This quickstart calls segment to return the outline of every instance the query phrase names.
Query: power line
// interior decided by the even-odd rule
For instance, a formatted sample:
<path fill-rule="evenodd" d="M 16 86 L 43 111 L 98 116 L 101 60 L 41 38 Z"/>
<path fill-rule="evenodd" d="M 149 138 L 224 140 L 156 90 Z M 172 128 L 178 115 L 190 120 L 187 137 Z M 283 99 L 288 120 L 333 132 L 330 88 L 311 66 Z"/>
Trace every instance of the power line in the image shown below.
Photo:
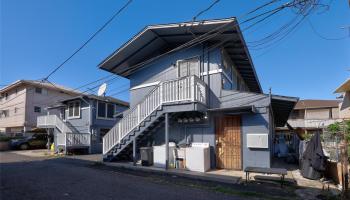
<path fill-rule="evenodd" d="M 120 9 L 118 9 L 116 13 L 112 15 L 112 17 L 103 24 L 89 39 L 85 42 L 75 51 L 74 51 L 72 55 L 71 55 L 66 59 L 52 71 L 43 79 L 46 80 L 58 70 L 73 57 L 82 49 L 98 34 L 110 23 L 125 9 L 126 9 L 128 5 L 132 2 L 132 0 L 128 0 Z"/>
<path fill-rule="evenodd" d="M 192 47 L 197 44 L 208 40 L 221 34 L 226 26 L 231 25 L 231 23 L 227 23 L 227 24 L 222 25 L 210 31 L 191 40 L 169 51 L 157 56 L 132 66 L 130 70 L 134 70 L 136 67 L 144 65 L 157 59 L 173 52 L 183 50 Z M 277 2 L 277 0 L 272 0 L 272 1 L 265 4 L 241 16 L 244 17 L 275 2 Z M 262 16 L 272 12 L 276 10 L 277 9 L 272 9 L 274 10 L 271 10 L 250 18 L 242 22 L 241 24 L 243 24 Z M 282 8 L 291 7 L 283 5 L 278 8 Z M 239 25 L 238 24 L 237 21 L 234 25 L 235 27 Z M 256 23 L 255 24 L 255 25 L 259 23 L 262 21 L 260 19 L 260 22 Z M 96 82 L 100 80 L 100 79 L 96 81 L 93 82 Z M 248 29 L 253 26 L 250 26 Z M 90 84 L 92 83 L 87 83 Z"/>
<path fill-rule="evenodd" d="M 193 21 L 195 21 L 199 16 L 208 11 L 213 7 L 215 7 L 213 6 L 221 1 L 219 0 L 215 0 L 210 6 L 205 9 L 196 14 L 193 18 Z"/>
<path fill-rule="evenodd" d="M 308 18 L 307 21 L 309 25 L 314 33 L 316 35 L 322 39 L 327 40 L 342 40 L 350 37 L 347 36 L 336 38 L 332 38 L 326 37 L 321 34 L 317 31 L 312 23 Z"/>

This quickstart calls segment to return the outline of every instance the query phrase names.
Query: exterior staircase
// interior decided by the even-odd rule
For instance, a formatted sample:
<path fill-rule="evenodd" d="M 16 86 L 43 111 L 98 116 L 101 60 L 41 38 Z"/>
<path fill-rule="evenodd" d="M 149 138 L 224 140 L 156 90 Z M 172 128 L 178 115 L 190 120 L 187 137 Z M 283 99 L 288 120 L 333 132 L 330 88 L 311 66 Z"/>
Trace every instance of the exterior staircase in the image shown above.
<path fill-rule="evenodd" d="M 179 106 L 183 104 L 194 103 L 198 103 L 206 106 L 206 84 L 201 79 L 196 76 L 190 76 L 179 79 L 161 82 L 136 105 L 127 112 L 123 117 L 103 138 L 103 150 L 104 160 L 111 160 L 130 147 L 130 144 L 137 138 L 148 134 L 160 126 L 164 121 L 164 114 L 169 111 L 166 107 L 173 105 L 177 105 Z"/>
<path fill-rule="evenodd" d="M 37 119 L 37 127 L 42 128 L 54 128 L 58 130 L 60 132 L 57 134 L 55 134 L 55 140 L 56 146 L 61 146 L 65 147 L 65 149 L 69 148 L 80 147 L 89 147 L 90 145 L 90 134 L 88 133 L 82 133 L 78 132 L 74 126 L 69 123 L 65 122 L 57 116 L 55 115 L 47 115 L 43 116 L 39 116 Z"/>

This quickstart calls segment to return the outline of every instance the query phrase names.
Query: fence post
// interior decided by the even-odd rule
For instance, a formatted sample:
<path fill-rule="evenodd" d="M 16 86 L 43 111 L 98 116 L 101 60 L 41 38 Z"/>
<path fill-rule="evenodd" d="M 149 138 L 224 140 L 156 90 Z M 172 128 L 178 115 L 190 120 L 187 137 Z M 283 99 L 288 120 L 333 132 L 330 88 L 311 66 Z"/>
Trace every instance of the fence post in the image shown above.
<path fill-rule="evenodd" d="M 140 104 L 138 104 L 137 107 L 137 119 L 138 121 L 136 122 L 140 123 L 141 115 L 140 117 L 141 112 L 140 108 Z"/>
<path fill-rule="evenodd" d="M 191 92 L 191 99 L 194 103 L 195 99 L 195 76 L 191 76 L 190 80 L 191 90 L 190 88 Z"/>
<path fill-rule="evenodd" d="M 121 120 L 118 126 L 118 133 L 119 131 L 118 135 L 119 133 L 119 138 L 118 138 L 120 143 L 121 139 Z"/>
<path fill-rule="evenodd" d="M 160 104 L 164 103 L 163 102 L 163 83 L 160 83 Z"/>

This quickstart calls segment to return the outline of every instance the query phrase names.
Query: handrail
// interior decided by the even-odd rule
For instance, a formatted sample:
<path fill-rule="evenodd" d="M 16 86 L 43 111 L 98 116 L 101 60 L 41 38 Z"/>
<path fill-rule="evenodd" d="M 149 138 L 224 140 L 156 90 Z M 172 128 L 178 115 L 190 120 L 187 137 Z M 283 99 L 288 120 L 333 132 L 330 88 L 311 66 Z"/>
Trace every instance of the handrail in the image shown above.
<path fill-rule="evenodd" d="M 45 115 L 41 116 L 38 116 L 37 119 L 37 125 L 40 126 L 55 126 L 63 133 L 73 133 L 73 132 L 57 115 Z"/>
<path fill-rule="evenodd" d="M 206 105 L 206 87 L 205 83 L 201 79 L 196 76 L 189 76 L 173 80 L 169 80 L 161 82 L 153 89 L 137 104 L 132 108 L 130 110 L 121 120 L 117 122 L 115 126 L 103 137 L 103 155 L 109 151 L 134 129 L 143 121 L 153 113 L 157 109 L 161 106 L 166 103 L 183 102 L 183 101 L 190 102 L 198 102 Z"/>

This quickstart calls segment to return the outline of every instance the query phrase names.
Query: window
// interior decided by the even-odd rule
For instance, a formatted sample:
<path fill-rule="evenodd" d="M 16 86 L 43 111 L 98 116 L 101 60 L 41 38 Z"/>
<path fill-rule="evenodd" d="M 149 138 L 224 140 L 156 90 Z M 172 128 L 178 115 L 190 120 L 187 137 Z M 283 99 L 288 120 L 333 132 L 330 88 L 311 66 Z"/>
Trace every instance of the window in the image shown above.
<path fill-rule="evenodd" d="M 76 102 L 72 102 L 68 103 L 68 118 L 79 118 L 80 116 L 80 101 L 74 101 Z"/>
<path fill-rule="evenodd" d="M 4 118 L 9 117 L 9 110 L 2 110 L 2 112 L 0 114 L 1 118 Z"/>
<path fill-rule="evenodd" d="M 98 102 L 97 107 L 98 107 L 97 112 L 97 117 L 100 118 L 106 118 L 113 119 L 114 117 L 115 109 L 115 105 L 113 104 L 102 102 Z"/>
<path fill-rule="evenodd" d="M 232 85 L 230 80 L 228 79 L 227 78 L 225 75 L 222 75 L 222 89 L 227 90 L 231 90 L 232 89 Z"/>
<path fill-rule="evenodd" d="M 41 113 L 41 107 L 37 106 L 34 106 L 34 112 L 39 113 Z"/>
<path fill-rule="evenodd" d="M 18 112 L 18 108 L 16 106 L 14 109 L 14 113 L 17 113 Z"/>
<path fill-rule="evenodd" d="M 108 104 L 107 107 L 107 118 L 113 118 L 114 112 L 114 105 L 112 104 Z"/>
<path fill-rule="evenodd" d="M 98 102 L 98 117 L 105 118 L 106 114 L 106 104 L 102 102 Z"/>
<path fill-rule="evenodd" d="M 200 69 L 199 68 L 199 59 L 197 58 L 192 58 L 190 59 L 189 59 L 178 61 L 177 65 L 178 67 L 178 76 L 179 78 L 194 75 L 199 76 Z"/>
<path fill-rule="evenodd" d="M 6 94 L 3 96 L 5 96 L 5 100 L 9 99 L 8 98 L 8 93 L 4 93 Z"/>
<path fill-rule="evenodd" d="M 35 89 L 35 93 L 41 94 L 42 92 L 42 88 L 40 88 L 36 87 Z"/>

